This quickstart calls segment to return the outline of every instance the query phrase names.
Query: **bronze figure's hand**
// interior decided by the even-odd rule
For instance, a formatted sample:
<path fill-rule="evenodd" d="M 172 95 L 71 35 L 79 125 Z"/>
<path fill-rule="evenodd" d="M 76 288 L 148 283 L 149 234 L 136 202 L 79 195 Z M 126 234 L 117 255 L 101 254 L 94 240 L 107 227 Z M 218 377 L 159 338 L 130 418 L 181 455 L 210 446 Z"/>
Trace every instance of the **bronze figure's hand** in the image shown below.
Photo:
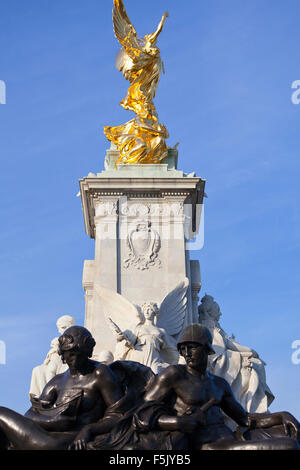
<path fill-rule="evenodd" d="M 84 427 L 78 434 L 72 443 L 69 445 L 68 450 L 86 450 L 87 444 L 91 439 L 91 433 L 89 427 Z"/>
<path fill-rule="evenodd" d="M 198 420 L 192 415 L 189 416 L 187 415 L 180 417 L 180 431 L 184 433 L 191 434 L 195 431 L 198 425 Z"/>
<path fill-rule="evenodd" d="M 297 419 L 294 416 L 287 412 L 283 412 L 282 415 L 282 422 L 284 429 L 285 433 L 287 436 L 292 438 L 298 440 L 300 436 L 299 433 L 299 423 Z"/>
<path fill-rule="evenodd" d="M 205 412 L 201 409 L 194 407 L 189 409 L 188 409 L 185 414 L 187 416 L 189 416 L 194 419 L 197 423 L 201 425 L 205 425 L 206 423 L 206 421 Z"/>

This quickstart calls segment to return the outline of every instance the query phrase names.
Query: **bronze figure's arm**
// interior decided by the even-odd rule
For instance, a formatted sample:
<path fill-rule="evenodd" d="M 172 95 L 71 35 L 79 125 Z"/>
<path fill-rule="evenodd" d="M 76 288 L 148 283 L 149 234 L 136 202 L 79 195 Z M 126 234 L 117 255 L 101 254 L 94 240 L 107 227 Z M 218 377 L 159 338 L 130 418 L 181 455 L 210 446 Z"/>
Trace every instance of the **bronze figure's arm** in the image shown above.
<path fill-rule="evenodd" d="M 239 425 L 243 427 L 248 427 L 248 418 L 249 416 L 247 412 L 234 397 L 232 390 L 229 384 L 225 380 L 220 377 L 217 377 L 218 383 L 224 390 L 224 394 L 221 402 L 220 407 L 224 413 L 232 419 Z"/>
<path fill-rule="evenodd" d="M 119 420 L 119 415 L 111 413 L 113 414 L 105 416 L 96 423 L 92 423 L 84 426 L 80 431 L 71 444 L 70 443 L 69 449 L 80 450 L 86 449 L 87 444 L 92 440 L 95 435 L 109 433 Z M 118 402 L 123 397 L 123 393 L 117 380 L 110 368 L 102 364 L 95 372 L 97 380 L 98 388 L 105 403 L 108 408 Z"/>
<path fill-rule="evenodd" d="M 285 435 L 291 437 L 295 439 L 299 439 L 300 433 L 300 426 L 298 421 L 291 413 L 287 412 L 278 412 L 274 413 L 250 413 L 248 418 L 249 422 L 248 425 L 251 429 L 260 428 L 270 428 L 274 426 L 283 426 L 284 431 Z"/>

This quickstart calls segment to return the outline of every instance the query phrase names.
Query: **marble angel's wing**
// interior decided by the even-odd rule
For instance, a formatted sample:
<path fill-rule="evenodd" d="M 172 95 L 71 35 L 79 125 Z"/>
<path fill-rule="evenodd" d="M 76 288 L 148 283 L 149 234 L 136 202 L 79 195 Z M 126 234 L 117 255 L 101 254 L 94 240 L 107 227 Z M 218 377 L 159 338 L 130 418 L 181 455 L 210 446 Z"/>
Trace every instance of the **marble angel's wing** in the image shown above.
<path fill-rule="evenodd" d="M 189 284 L 188 278 L 185 278 L 182 282 L 177 285 L 165 298 L 162 303 L 160 307 L 158 318 L 157 327 L 164 328 L 167 333 L 172 336 L 177 336 L 181 331 L 183 327 L 184 319 L 186 314 L 187 296 L 187 291 Z"/>
<path fill-rule="evenodd" d="M 114 0 L 113 18 L 113 22 L 114 30 L 116 37 L 120 43 L 124 47 L 123 51 L 127 53 L 130 58 L 133 59 L 138 56 L 139 56 L 142 51 L 142 45 L 141 40 L 138 40 L 137 33 L 128 16 L 124 5 L 123 0 Z M 121 68 L 122 59 L 119 57 L 119 65 Z M 123 60 L 125 60 L 125 54 L 123 54 Z"/>
<path fill-rule="evenodd" d="M 113 321 L 121 330 L 123 332 L 131 329 L 138 325 L 142 320 L 141 316 L 137 308 L 129 301 L 124 297 L 120 295 L 109 289 L 103 287 L 98 284 L 94 284 L 94 288 L 100 299 L 104 314 L 111 328 L 111 322 L 107 319 L 111 318 Z"/>

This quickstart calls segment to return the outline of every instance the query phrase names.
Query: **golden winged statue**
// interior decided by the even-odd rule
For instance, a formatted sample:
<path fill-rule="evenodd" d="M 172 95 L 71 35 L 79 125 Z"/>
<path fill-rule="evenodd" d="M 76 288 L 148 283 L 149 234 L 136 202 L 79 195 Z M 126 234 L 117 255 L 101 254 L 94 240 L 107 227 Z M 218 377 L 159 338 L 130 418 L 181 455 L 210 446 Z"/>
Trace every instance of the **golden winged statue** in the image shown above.
<path fill-rule="evenodd" d="M 167 12 L 163 15 L 156 31 L 141 38 L 137 38 L 137 33 L 126 12 L 123 0 L 114 0 L 113 19 L 114 30 L 116 37 L 122 46 L 117 57 L 116 64 L 118 69 L 131 84 L 126 96 L 120 104 L 127 110 L 135 112 L 136 117 L 125 124 L 115 127 L 105 126 L 104 131 L 107 138 L 116 145 L 120 153 L 120 157 L 116 163 L 135 164 L 154 164 L 159 163 L 167 156 L 168 150 L 165 140 L 169 135 L 165 126 L 159 123 L 158 116 L 153 102 L 157 89 L 161 73 L 164 68 L 160 55 L 160 51 L 156 44 L 158 37 L 163 29 L 165 21 L 168 16 Z"/>

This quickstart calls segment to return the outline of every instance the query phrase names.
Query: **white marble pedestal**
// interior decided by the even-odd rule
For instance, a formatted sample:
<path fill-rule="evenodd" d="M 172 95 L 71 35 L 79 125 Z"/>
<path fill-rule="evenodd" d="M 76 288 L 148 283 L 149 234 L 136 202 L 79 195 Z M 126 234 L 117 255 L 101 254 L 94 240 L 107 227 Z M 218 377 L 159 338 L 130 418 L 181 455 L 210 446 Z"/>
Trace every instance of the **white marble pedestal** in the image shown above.
<path fill-rule="evenodd" d="M 193 175 L 187 175 L 177 169 L 178 150 L 170 150 L 166 163 L 156 165 L 114 165 L 119 153 L 115 149 L 107 150 L 104 172 L 96 175 L 91 174 L 80 181 L 80 188 L 86 233 L 95 240 L 95 260 L 85 260 L 83 274 L 83 285 L 86 300 L 85 325 L 92 333 L 96 341 L 95 355 L 104 350 L 114 351 L 115 340 L 101 307 L 101 302 L 94 288 L 95 282 L 120 294 L 139 307 L 145 302 L 154 302 L 160 304 L 165 296 L 186 277 L 190 280 L 185 325 L 198 320 L 198 295 L 201 285 L 199 261 L 190 261 L 189 252 L 186 245 L 198 232 L 204 194 L 205 181 Z"/>

